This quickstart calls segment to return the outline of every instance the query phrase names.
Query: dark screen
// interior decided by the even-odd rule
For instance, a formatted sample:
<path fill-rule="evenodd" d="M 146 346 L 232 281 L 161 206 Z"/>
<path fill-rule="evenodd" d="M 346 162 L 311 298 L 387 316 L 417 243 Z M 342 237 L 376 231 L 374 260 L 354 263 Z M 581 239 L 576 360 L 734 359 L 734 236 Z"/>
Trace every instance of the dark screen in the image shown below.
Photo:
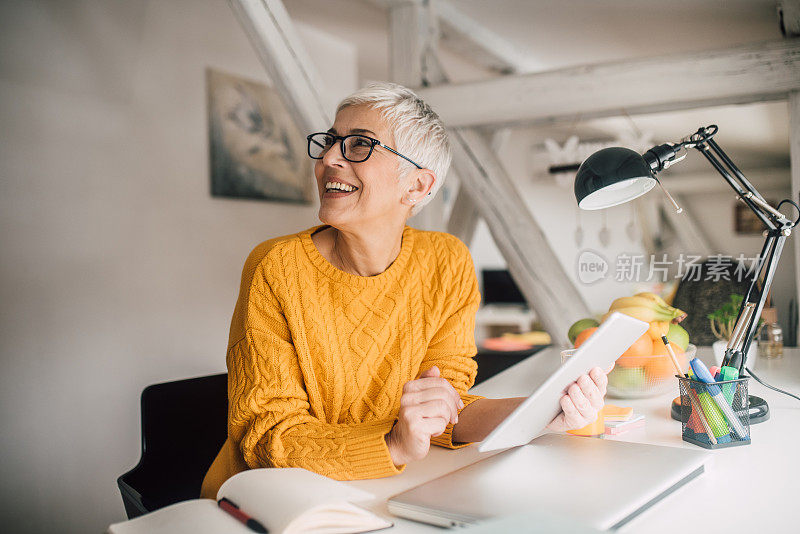
<path fill-rule="evenodd" d="M 493 270 L 484 269 L 482 272 L 483 290 L 482 301 L 485 304 L 528 304 L 508 271 L 503 269 Z"/>

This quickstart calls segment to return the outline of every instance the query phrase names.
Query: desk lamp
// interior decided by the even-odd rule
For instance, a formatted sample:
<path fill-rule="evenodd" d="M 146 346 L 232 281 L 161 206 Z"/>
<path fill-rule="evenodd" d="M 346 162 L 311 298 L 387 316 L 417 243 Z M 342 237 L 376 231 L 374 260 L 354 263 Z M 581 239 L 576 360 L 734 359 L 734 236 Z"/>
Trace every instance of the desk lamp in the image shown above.
<path fill-rule="evenodd" d="M 798 212 L 798 220 L 792 221 L 775 208 L 769 205 L 713 139 L 718 130 L 716 124 L 699 129 L 679 142 L 657 145 L 641 155 L 632 150 L 620 147 L 605 148 L 592 154 L 580 166 L 575 177 L 574 190 L 579 207 L 586 210 L 604 209 L 630 201 L 659 186 L 679 214 L 682 210 L 660 183 L 657 173 L 684 159 L 690 148 L 698 149 L 735 192 L 738 199 L 745 203 L 768 228 L 764 233 L 766 240 L 759 257 L 758 269 L 741 304 L 734 329 L 726 349 L 723 365 L 738 368 L 741 376 L 744 372 L 748 350 L 756 329 L 786 239 L 800 220 L 800 206 L 787 198 L 778 204 L 777 209 L 785 203 L 791 204 Z M 765 401 L 750 397 L 758 404 Z M 747 372 L 758 380 L 748 367 Z M 759 289 L 759 278 L 764 279 Z"/>

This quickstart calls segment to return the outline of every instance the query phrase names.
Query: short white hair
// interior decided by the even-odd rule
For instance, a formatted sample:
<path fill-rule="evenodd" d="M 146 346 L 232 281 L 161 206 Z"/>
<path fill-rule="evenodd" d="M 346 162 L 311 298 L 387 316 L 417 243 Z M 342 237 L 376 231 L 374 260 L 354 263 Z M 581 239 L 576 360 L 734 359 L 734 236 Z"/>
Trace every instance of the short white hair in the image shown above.
<path fill-rule="evenodd" d="M 417 95 L 409 89 L 399 84 L 384 82 L 373 82 L 345 98 L 337 108 L 336 113 L 347 107 L 365 104 L 379 111 L 388 124 L 394 136 L 395 144 L 392 148 L 414 161 L 422 167 L 431 170 L 435 174 L 436 180 L 428 195 L 418 201 L 411 211 L 411 216 L 416 215 L 425 205 L 431 201 L 442 186 L 451 162 L 451 150 L 447 131 L 440 117 Z M 415 168 L 410 162 L 398 157 L 400 177 L 404 177 Z"/>

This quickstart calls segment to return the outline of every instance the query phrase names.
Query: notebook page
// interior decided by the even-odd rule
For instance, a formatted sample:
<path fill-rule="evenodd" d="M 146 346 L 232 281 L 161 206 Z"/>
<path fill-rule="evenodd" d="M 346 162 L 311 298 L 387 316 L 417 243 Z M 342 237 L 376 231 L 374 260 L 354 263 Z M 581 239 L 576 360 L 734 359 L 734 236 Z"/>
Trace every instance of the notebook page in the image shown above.
<path fill-rule="evenodd" d="M 245 512 L 261 522 L 270 532 L 282 533 L 291 522 L 305 512 L 317 507 L 343 501 L 356 502 L 364 502 L 374 499 L 373 495 L 367 492 L 301 468 L 264 468 L 250 470 L 239 473 L 224 483 L 217 494 L 217 498 L 227 497 Z"/>
<path fill-rule="evenodd" d="M 313 509 L 306 516 L 298 518 L 290 524 L 286 534 L 302 533 L 327 534 L 352 534 L 385 529 L 393 526 L 393 523 L 363 508 L 348 502 L 341 502 L 330 506 L 324 505 Z"/>
<path fill-rule="evenodd" d="M 219 509 L 215 501 L 207 499 L 180 502 L 128 521 L 110 525 L 107 531 L 110 534 L 247 534 L 253 534 L 248 528 L 226 513 Z"/>

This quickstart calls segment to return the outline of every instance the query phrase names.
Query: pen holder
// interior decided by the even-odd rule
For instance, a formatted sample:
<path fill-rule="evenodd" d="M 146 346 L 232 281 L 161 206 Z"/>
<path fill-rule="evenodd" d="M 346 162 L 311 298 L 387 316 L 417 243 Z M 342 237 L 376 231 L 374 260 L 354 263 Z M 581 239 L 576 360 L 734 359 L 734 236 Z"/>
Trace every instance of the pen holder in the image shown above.
<path fill-rule="evenodd" d="M 682 440 L 709 449 L 715 449 L 750 444 L 750 428 L 748 398 L 748 378 L 710 383 L 701 382 L 679 376 L 681 406 Z"/>

